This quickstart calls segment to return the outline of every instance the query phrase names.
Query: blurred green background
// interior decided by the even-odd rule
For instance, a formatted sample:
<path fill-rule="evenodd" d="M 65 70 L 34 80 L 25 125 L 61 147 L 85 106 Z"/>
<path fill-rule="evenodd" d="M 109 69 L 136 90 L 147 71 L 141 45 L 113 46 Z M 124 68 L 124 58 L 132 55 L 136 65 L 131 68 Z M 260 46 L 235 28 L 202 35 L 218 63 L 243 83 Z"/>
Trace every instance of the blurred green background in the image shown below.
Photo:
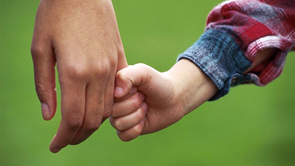
<path fill-rule="evenodd" d="M 294 166 L 294 146 L 295 74 L 294 70 L 295 60 L 295 53 L 289 53 L 283 73 L 279 78 L 267 86 L 262 88 L 251 85 L 244 85 L 232 89 L 229 95 L 215 102 L 208 102 L 184 118 L 176 124 L 158 133 L 142 136 L 133 141 L 126 143 L 119 140 L 114 129 L 110 125 L 107 120 L 100 129 L 85 142 L 77 146 L 69 146 L 57 154 L 52 154 L 48 149 L 49 144 L 57 129 L 60 119 L 60 108 L 58 108 L 56 117 L 48 123 L 42 120 L 40 105 L 34 90 L 33 66 L 30 54 L 30 47 L 34 24 L 35 15 L 39 0 L 1 0 L 1 67 L 1 93 L 1 166 L 61 166 L 96 165 L 111 166 L 115 165 L 168 166 L 188 165 L 213 166 Z M 128 61 L 131 64 L 143 62 L 161 71 L 169 69 L 175 62 L 177 56 L 195 42 L 204 30 L 206 17 L 209 11 L 222 1 L 218 0 L 209 0 L 205 1 L 189 0 L 176 1 L 168 0 L 151 0 L 147 1 L 125 0 L 113 0 L 118 22 Z"/>

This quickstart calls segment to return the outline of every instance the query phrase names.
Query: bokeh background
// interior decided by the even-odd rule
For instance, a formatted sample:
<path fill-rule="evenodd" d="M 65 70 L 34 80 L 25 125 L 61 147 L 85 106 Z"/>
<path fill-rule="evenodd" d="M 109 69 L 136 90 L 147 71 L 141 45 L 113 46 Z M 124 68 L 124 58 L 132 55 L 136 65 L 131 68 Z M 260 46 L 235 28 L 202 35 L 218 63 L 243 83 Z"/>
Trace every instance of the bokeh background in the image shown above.
<path fill-rule="evenodd" d="M 279 78 L 265 87 L 257 87 L 253 85 L 245 85 L 233 88 L 227 96 L 217 101 L 206 103 L 174 125 L 157 133 L 141 136 L 135 140 L 127 143 L 120 141 L 117 137 L 115 131 L 107 121 L 85 142 L 77 146 L 69 146 L 57 154 L 52 154 L 48 149 L 49 144 L 57 129 L 61 118 L 59 107 L 55 118 L 49 122 L 43 121 L 41 114 L 40 105 L 34 90 L 33 65 L 30 54 L 30 47 L 34 24 L 35 16 L 39 0 L 1 0 L 1 56 L 0 60 L 1 78 L 0 94 L 1 100 L 1 166 L 62 166 L 95 165 L 111 166 L 115 165 L 142 166 L 176 166 L 180 165 L 219 166 L 294 166 L 294 148 L 295 74 L 295 53 L 289 53 L 283 73 Z M 206 17 L 209 11 L 223 0 L 208 0 L 204 1 L 190 0 L 175 1 L 169 0 L 150 0 L 146 1 L 128 0 L 113 0 L 118 22 L 128 61 L 131 64 L 143 62 L 161 71 L 168 70 L 175 62 L 177 56 L 195 42 L 204 30 Z M 59 86 L 57 88 L 60 97 Z"/>

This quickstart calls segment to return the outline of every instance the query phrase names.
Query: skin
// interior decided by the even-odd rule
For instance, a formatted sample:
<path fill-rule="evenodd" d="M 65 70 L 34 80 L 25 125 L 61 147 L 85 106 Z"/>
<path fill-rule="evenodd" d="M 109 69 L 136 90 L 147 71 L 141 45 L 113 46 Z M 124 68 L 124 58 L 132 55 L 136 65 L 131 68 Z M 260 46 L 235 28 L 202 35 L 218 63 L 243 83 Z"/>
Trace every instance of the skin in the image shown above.
<path fill-rule="evenodd" d="M 213 82 L 197 67 L 191 62 L 187 60 L 180 60 L 168 72 L 161 73 L 146 65 L 142 64 L 138 64 L 124 69 L 118 72 L 116 76 L 116 87 L 114 96 L 116 101 L 114 104 L 112 115 L 109 119 L 111 124 L 117 131 L 119 138 L 124 141 L 129 141 L 140 135 L 156 132 L 173 124 L 179 120 L 184 116 L 212 97 L 217 92 L 217 88 Z M 131 96 L 129 92 L 132 87 L 137 87 L 139 92 Z"/>
<path fill-rule="evenodd" d="M 62 117 L 59 128 L 50 145 L 50 149 L 54 154 L 70 144 L 74 145 L 82 142 L 98 129 L 102 122 L 111 115 L 112 107 L 114 111 L 110 120 L 111 124 L 117 129 L 120 138 L 127 141 L 133 139 L 139 135 L 158 131 L 174 123 L 214 95 L 217 90 L 215 86 L 201 71 L 189 62 L 180 61 L 168 72 L 160 73 L 151 68 L 144 65 L 135 65 L 135 69 L 149 73 L 145 76 L 138 75 L 137 82 L 128 83 L 130 67 L 117 74 L 117 84 L 125 88 L 116 88 L 116 103 L 113 108 L 113 92 L 115 73 L 127 65 L 114 11 L 111 0 L 41 0 L 37 13 L 31 51 L 34 64 L 35 85 L 38 97 L 41 103 L 42 116 L 46 120 L 53 119 L 57 106 L 56 102 L 55 65 L 57 68 L 61 90 L 61 109 Z M 256 64 L 260 63 L 266 58 L 262 56 Z M 127 77 L 124 76 L 124 71 L 127 71 Z M 194 71 L 189 74 L 185 71 Z M 142 92 L 135 93 L 138 89 Z"/>
<path fill-rule="evenodd" d="M 156 132 L 165 128 L 175 123 L 187 114 L 192 111 L 212 97 L 218 90 L 215 84 L 194 64 L 188 60 L 183 59 L 178 62 L 167 72 L 161 73 L 146 65 L 142 64 L 137 64 L 121 70 L 116 74 L 116 86 L 114 95 L 115 101 L 112 113 L 109 119 L 111 124 L 117 131 L 119 138 L 124 141 L 129 141 L 134 139 L 140 135 Z M 278 50 L 273 48 L 257 51 L 254 61 L 251 66 L 245 73 L 250 71 L 266 60 L 274 58 Z M 138 92 L 134 94 L 129 91 L 133 88 L 137 88 Z"/>
<path fill-rule="evenodd" d="M 49 120 L 53 118 L 56 111 L 55 69 L 56 64 L 61 91 L 61 109 L 62 117 L 59 128 L 50 145 L 51 152 L 55 153 L 70 144 L 73 145 L 81 143 L 91 135 L 111 113 L 113 102 L 113 94 L 115 73 L 127 65 L 114 11 L 111 0 L 41 0 L 37 13 L 31 50 L 34 66 L 35 84 L 38 97 L 41 103 L 42 115 L 45 120 Z"/>

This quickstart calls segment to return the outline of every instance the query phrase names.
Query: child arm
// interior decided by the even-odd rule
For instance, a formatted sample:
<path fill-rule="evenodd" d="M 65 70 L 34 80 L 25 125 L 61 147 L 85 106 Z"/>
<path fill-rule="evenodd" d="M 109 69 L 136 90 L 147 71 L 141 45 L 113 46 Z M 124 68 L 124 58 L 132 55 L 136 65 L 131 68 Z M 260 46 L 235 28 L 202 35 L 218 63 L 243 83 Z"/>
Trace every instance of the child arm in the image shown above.
<path fill-rule="evenodd" d="M 198 67 L 188 60 L 183 59 L 174 65 L 169 71 L 161 73 L 146 65 L 140 64 L 128 67 L 118 72 L 116 78 L 116 89 L 123 89 L 119 91 L 115 90 L 115 101 L 112 114 L 110 118 L 110 122 L 117 132 L 121 140 L 128 141 L 133 139 L 140 135 L 156 132 L 169 126 L 175 123 L 187 114 L 212 97 L 216 93 L 217 89 L 215 85 Z M 126 98 L 126 96 L 130 96 L 130 91 L 132 87 L 136 87 L 138 89 L 138 93 Z"/>

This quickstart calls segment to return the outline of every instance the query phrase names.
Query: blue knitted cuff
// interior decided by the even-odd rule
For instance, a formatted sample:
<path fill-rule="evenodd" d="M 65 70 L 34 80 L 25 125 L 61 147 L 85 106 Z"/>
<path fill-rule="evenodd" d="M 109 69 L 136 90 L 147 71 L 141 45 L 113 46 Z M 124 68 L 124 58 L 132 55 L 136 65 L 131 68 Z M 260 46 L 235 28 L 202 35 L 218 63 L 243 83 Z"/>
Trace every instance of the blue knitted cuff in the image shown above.
<path fill-rule="evenodd" d="M 231 35 L 220 30 L 210 29 L 205 32 L 196 43 L 195 43 L 183 53 L 178 56 L 177 61 L 184 58 L 190 60 L 196 65 L 212 80 L 219 90 L 209 101 L 215 100 L 227 94 L 229 91 L 231 84 L 234 85 L 240 84 L 248 81 L 247 77 L 243 77 L 242 74 L 244 72 L 252 65 L 250 61 L 245 57 L 243 52 L 239 46 L 231 36 Z M 235 78 L 239 78 L 239 83 L 235 82 Z"/>

